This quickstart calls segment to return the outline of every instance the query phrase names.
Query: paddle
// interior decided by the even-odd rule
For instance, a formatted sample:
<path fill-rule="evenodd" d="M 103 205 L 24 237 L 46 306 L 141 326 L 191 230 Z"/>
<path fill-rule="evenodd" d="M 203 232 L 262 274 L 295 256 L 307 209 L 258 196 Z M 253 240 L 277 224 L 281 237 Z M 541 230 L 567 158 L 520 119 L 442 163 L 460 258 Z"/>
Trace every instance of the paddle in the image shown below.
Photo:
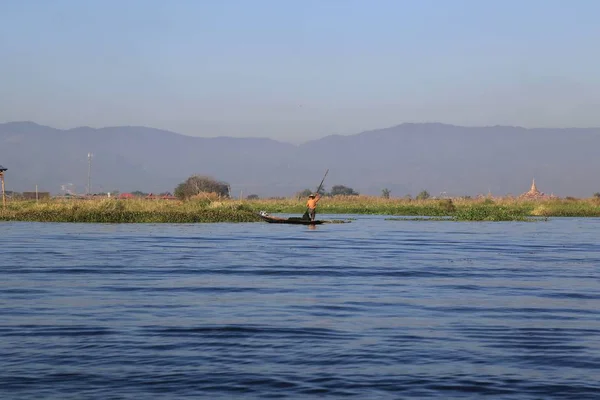
<path fill-rule="evenodd" d="M 318 194 L 322 187 L 325 179 L 328 173 L 328 169 L 327 169 L 324 176 L 315 193 Z M 302 218 L 305 219 L 310 219 L 310 217 L 308 211 L 308 207 Z"/>

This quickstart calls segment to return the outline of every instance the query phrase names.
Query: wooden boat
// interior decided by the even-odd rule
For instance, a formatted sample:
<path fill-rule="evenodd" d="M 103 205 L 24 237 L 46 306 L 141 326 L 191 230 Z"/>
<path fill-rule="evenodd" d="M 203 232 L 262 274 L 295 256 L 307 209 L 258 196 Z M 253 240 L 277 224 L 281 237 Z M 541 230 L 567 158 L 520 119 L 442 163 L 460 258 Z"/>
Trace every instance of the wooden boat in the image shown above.
<path fill-rule="evenodd" d="M 259 215 L 263 220 L 269 223 L 293 224 L 306 225 L 313 225 L 322 224 L 326 221 L 320 220 L 316 220 L 312 221 L 309 219 L 302 217 L 294 217 L 284 218 L 280 217 L 272 216 L 262 210 Z"/>

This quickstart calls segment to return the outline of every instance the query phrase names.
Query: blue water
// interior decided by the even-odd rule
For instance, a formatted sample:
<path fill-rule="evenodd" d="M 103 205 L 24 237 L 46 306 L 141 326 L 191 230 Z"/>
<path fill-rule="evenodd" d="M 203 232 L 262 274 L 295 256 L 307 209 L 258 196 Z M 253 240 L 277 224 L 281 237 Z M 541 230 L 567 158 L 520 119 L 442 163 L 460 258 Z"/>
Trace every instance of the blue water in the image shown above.
<path fill-rule="evenodd" d="M 600 219 L 554 219 L 547 222 L 471 223 L 440 221 L 385 221 L 383 217 L 359 216 L 351 223 L 309 227 L 260 223 L 246 224 L 135 225 L 0 223 L 0 399 L 185 399 L 346 398 L 375 399 L 406 398 L 599 399 L 600 395 Z"/>

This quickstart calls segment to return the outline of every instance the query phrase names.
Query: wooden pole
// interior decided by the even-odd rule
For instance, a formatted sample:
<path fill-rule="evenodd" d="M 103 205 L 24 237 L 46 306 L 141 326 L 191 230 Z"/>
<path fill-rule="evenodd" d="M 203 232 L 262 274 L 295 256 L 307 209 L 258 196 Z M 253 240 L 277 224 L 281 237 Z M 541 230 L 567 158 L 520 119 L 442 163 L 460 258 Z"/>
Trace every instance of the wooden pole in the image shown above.
<path fill-rule="evenodd" d="M 318 194 L 322 187 L 325 179 L 328 173 L 328 169 L 327 169 L 323 178 L 320 184 L 317 189 L 316 194 Z"/>
<path fill-rule="evenodd" d="M 0 172 L 0 178 L 1 182 L 2 194 L 3 208 L 5 208 L 6 204 L 5 190 L 4 179 L 4 172 Z"/>

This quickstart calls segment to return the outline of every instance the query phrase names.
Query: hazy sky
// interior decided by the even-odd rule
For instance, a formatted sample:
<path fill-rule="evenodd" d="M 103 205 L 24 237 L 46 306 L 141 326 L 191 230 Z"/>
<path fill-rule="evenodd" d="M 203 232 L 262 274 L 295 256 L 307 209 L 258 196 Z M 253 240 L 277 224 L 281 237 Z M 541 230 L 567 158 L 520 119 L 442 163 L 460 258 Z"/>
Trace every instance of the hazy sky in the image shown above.
<path fill-rule="evenodd" d="M 518 125 L 530 127 L 600 126 L 600 1 L 594 0 L 360 0 L 162 0 L 0 0 L 0 122 L 28 120 L 57 127 L 135 125 L 151 126 L 199 136 L 263 136 L 298 142 L 335 133 L 346 134 L 408 122 L 441 122 L 466 125 Z"/>

